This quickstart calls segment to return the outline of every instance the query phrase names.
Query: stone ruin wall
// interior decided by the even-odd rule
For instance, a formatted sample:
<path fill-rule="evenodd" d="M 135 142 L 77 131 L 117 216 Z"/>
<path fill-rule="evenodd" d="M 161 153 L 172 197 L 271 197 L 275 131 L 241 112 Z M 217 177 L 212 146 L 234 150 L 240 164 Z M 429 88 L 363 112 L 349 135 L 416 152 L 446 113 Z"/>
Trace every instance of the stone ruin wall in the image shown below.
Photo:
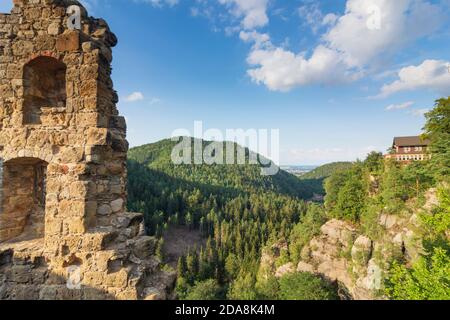
<path fill-rule="evenodd" d="M 164 298 L 166 291 L 173 283 L 174 275 L 159 271 L 159 260 L 153 256 L 156 239 L 143 236 L 142 215 L 125 212 L 126 196 L 126 160 L 128 145 L 125 137 L 126 127 L 124 118 L 118 115 L 116 105 L 118 98 L 111 80 L 112 49 L 118 41 L 104 20 L 91 18 L 76 0 L 15 0 L 11 14 L 0 14 L 0 155 L 2 166 L 0 220 L 0 299 L 127 299 Z M 82 8 L 82 30 L 68 30 L 66 8 L 74 4 Z M 81 287 L 69 288 L 68 280 L 81 281 Z"/>

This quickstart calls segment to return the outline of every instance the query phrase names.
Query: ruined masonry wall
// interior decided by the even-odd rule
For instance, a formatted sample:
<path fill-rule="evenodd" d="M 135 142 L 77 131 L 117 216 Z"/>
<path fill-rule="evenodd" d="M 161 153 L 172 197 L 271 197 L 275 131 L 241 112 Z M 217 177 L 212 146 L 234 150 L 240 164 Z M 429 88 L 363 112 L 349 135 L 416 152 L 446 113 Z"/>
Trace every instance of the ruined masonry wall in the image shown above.
<path fill-rule="evenodd" d="M 126 127 L 124 118 L 119 116 L 116 106 L 118 100 L 111 78 L 112 48 L 118 41 L 104 20 L 88 17 L 86 10 L 82 9 L 82 30 L 68 30 L 66 8 L 74 4 L 81 6 L 76 0 L 15 0 L 12 14 L 0 14 L 0 157 L 3 161 L 2 202 L 0 208 L 0 299 L 137 299 L 165 297 L 165 290 L 173 285 L 174 276 L 159 270 L 159 260 L 153 256 L 155 239 L 143 236 L 142 215 L 125 212 L 126 196 L 126 159 L 128 144 L 125 137 Z M 23 166 L 40 161 L 45 164 L 45 200 L 42 206 L 42 227 L 38 221 L 40 216 L 37 198 L 40 191 L 38 176 L 15 177 L 29 189 L 25 191 L 12 184 L 5 168 Z M 55 87 L 62 82 L 50 79 L 52 72 L 65 76 L 65 91 Z M 75 275 L 80 278 L 81 287 L 69 288 L 66 281 Z M 16 237 L 31 225 L 33 232 Z M 28 205 L 20 204 L 21 199 L 34 200 Z M 154 281 L 156 276 L 166 281 Z"/>

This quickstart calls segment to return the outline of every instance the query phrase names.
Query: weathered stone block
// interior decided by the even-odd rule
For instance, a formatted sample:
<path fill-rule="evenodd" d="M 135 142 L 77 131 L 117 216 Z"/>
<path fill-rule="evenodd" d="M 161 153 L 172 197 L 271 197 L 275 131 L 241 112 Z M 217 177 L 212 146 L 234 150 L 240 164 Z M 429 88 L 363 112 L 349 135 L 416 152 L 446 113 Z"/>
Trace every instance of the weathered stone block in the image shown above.
<path fill-rule="evenodd" d="M 56 50 L 60 51 L 65 52 L 77 51 L 81 49 L 80 36 L 79 32 L 77 31 L 69 31 L 65 33 L 61 35 L 60 35 L 56 41 Z"/>

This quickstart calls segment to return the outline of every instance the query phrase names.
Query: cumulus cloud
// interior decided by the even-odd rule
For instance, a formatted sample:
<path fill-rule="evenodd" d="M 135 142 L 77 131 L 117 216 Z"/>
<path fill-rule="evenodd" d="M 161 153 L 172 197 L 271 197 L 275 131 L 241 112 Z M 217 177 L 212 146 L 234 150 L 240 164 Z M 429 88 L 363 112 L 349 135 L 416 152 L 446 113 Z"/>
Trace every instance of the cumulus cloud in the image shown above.
<path fill-rule="evenodd" d="M 240 39 L 245 42 L 249 42 L 254 44 L 254 48 L 260 48 L 265 47 L 269 48 L 273 47 L 270 41 L 270 36 L 266 33 L 259 33 L 256 31 L 249 32 L 245 31 L 241 31 L 239 35 Z"/>
<path fill-rule="evenodd" d="M 257 67 L 249 70 L 248 73 L 254 82 L 265 84 L 270 90 L 277 91 L 288 91 L 294 87 L 315 84 L 334 84 L 352 81 L 359 77 L 359 73 L 350 71 L 343 62 L 340 55 L 335 51 L 324 46 L 320 45 L 314 51 L 310 58 L 305 57 L 304 54 L 297 54 L 279 47 L 255 48 L 249 55 L 247 60 L 249 64 Z"/>
<path fill-rule="evenodd" d="M 297 87 L 311 85 L 331 85 L 351 82 L 368 75 L 381 72 L 387 61 L 400 51 L 418 39 L 434 34 L 448 19 L 443 9 L 450 0 L 346 0 L 345 12 L 339 16 L 333 13 L 322 13 L 318 0 L 303 1 L 303 5 L 298 8 L 298 13 L 304 22 L 318 35 L 319 43 L 311 50 L 303 52 L 295 52 L 280 44 L 274 45 L 268 33 L 258 32 L 258 29 L 268 25 L 269 19 L 268 13 L 270 0 L 197 0 L 191 10 L 191 15 L 207 17 L 214 25 L 214 30 L 224 30 L 227 35 L 238 34 L 241 40 L 253 44 L 247 60 L 250 66 L 247 72 L 253 82 L 264 85 L 274 91 L 288 91 Z M 430 78 L 433 74 L 430 66 L 424 66 L 421 76 L 422 82 L 410 78 L 404 70 L 399 80 L 384 86 L 380 96 L 387 96 L 399 91 L 426 88 L 448 93 L 448 78 L 443 76 L 442 67 L 433 71 L 438 74 L 438 78 Z M 180 0 L 129 0 L 135 2 L 148 3 L 155 7 L 168 6 L 175 6 Z M 84 2 L 95 3 L 102 0 L 83 0 Z M 218 11 L 218 8 L 225 9 L 228 15 Z"/>
<path fill-rule="evenodd" d="M 382 87 L 381 92 L 377 97 L 381 97 L 383 98 L 401 91 L 408 91 L 420 89 L 427 89 L 445 95 L 450 95 L 450 63 L 442 60 L 425 60 L 423 63 L 417 66 L 409 66 L 401 69 L 398 73 L 398 80 L 395 81 Z"/>
<path fill-rule="evenodd" d="M 330 16 L 326 19 L 326 23 L 333 26 L 321 36 L 321 42 L 308 57 L 305 53 L 296 53 L 281 48 L 269 47 L 262 49 L 258 46 L 254 46 L 247 60 L 253 67 L 248 73 L 253 81 L 266 85 L 269 89 L 279 91 L 288 91 L 295 87 L 313 84 L 332 84 L 352 81 L 360 78 L 374 68 L 384 59 L 391 56 L 415 40 L 431 34 L 439 28 L 441 22 L 445 20 L 438 5 L 433 4 L 425 0 L 347 0 L 345 14 L 338 18 Z M 322 16 L 318 9 L 306 14 L 306 19 L 312 23 L 315 17 Z"/>
<path fill-rule="evenodd" d="M 416 39 L 433 33 L 444 19 L 439 6 L 424 0 L 348 0 L 347 2 L 345 14 L 339 18 L 336 24 L 324 37 L 329 46 L 342 54 L 348 65 L 360 67 L 364 66 L 383 55 L 390 55 Z"/>
<path fill-rule="evenodd" d="M 144 100 L 144 96 L 143 93 L 139 92 L 134 92 L 124 98 L 125 102 L 133 102 L 140 101 Z"/>
<path fill-rule="evenodd" d="M 217 0 L 223 5 L 228 6 L 230 13 L 237 18 L 242 18 L 241 24 L 244 29 L 249 30 L 264 26 L 268 24 L 269 20 L 267 13 L 267 8 L 269 0 Z"/>
<path fill-rule="evenodd" d="M 407 109 L 411 107 L 414 103 L 413 101 L 409 101 L 401 104 L 392 104 L 386 107 L 386 111 L 398 110 Z"/>

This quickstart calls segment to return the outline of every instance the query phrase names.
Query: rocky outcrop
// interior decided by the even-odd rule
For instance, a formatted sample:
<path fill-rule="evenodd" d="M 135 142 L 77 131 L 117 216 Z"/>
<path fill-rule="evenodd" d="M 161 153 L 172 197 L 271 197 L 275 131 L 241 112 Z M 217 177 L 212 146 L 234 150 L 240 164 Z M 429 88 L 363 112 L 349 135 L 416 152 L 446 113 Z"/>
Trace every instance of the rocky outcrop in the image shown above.
<path fill-rule="evenodd" d="M 126 212 L 126 164 L 128 148 L 125 119 L 119 115 L 116 105 L 118 98 L 111 79 L 112 48 L 116 45 L 117 39 L 104 20 L 90 17 L 77 0 L 15 0 L 11 14 L 0 14 L 0 168 L 1 203 L 0 208 L 0 299 L 165 299 L 174 283 L 174 273 L 161 270 L 159 259 L 155 255 L 155 239 L 143 235 L 143 215 Z M 79 6 L 81 24 L 79 29 L 70 27 L 68 21 L 72 14 L 67 12 L 68 6 Z"/>
<path fill-rule="evenodd" d="M 422 248 L 420 237 L 416 234 L 417 224 L 417 215 L 411 215 L 401 216 L 381 214 L 378 220 L 379 225 L 383 228 L 383 236 L 378 239 L 371 239 L 359 231 L 357 227 L 347 222 L 333 219 L 329 221 L 321 227 L 321 234 L 313 238 L 302 250 L 302 258 L 297 267 L 297 271 L 315 273 L 339 284 L 341 297 L 345 299 L 370 300 L 377 299 L 384 299 L 382 292 L 386 272 L 393 258 L 401 256 L 408 261 L 414 262 Z"/>
<path fill-rule="evenodd" d="M 292 273 L 293 273 L 297 270 L 296 269 L 293 263 L 290 262 L 281 266 L 276 269 L 275 276 L 276 278 L 280 278 L 287 274 Z"/>
<path fill-rule="evenodd" d="M 302 251 L 302 260 L 297 267 L 297 271 L 306 272 L 311 272 L 319 274 L 334 282 L 337 281 L 344 286 L 351 289 L 353 286 L 353 277 L 350 271 L 351 263 L 348 258 L 352 249 L 357 233 L 354 227 L 347 223 L 337 220 L 331 220 L 321 227 L 321 234 L 310 241 L 309 245 L 305 246 Z"/>

